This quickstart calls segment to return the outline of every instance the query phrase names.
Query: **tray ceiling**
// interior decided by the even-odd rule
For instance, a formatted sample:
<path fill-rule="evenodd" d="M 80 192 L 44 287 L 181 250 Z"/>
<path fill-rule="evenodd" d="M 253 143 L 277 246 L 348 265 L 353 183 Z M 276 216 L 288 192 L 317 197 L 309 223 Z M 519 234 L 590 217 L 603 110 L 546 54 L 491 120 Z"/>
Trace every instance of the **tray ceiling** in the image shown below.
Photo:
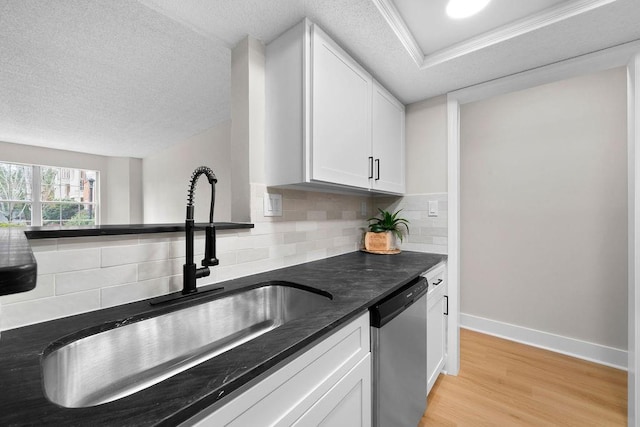
<path fill-rule="evenodd" d="M 406 24 L 424 54 L 429 55 L 482 34 L 530 16 L 556 5 L 571 2 L 566 0 L 530 0 L 524 1 L 502 0 L 491 0 L 485 9 L 476 15 L 463 19 L 452 19 L 447 16 L 446 9 L 449 0 L 434 0 L 426 1 L 404 0 L 392 0 L 402 19 Z"/>

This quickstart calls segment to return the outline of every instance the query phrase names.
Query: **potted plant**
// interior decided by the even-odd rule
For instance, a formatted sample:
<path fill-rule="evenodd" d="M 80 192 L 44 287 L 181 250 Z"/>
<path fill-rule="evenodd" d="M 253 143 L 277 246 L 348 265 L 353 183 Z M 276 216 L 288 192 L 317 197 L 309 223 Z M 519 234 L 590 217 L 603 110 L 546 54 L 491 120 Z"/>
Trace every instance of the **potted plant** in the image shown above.
<path fill-rule="evenodd" d="M 375 252 L 399 252 L 395 244 L 395 237 L 399 238 L 402 243 L 403 239 L 403 232 L 409 233 L 409 221 L 398 216 L 402 209 L 392 213 L 378 208 L 381 217 L 374 217 L 367 219 L 370 223 L 368 227 L 369 231 L 365 235 L 365 250 Z"/>

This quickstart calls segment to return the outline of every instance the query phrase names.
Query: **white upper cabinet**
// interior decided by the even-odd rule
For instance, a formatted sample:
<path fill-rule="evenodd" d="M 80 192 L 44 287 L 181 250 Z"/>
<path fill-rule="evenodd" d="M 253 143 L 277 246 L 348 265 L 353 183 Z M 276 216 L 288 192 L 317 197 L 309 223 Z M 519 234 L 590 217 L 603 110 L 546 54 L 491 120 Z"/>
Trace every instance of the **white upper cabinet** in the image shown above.
<path fill-rule="evenodd" d="M 369 185 L 369 155 L 371 144 L 371 102 L 372 78 L 321 30 L 313 25 L 312 33 L 312 179 L 330 183 L 337 183 L 366 189 Z"/>
<path fill-rule="evenodd" d="M 397 193 L 405 193 L 405 107 L 383 88 L 379 83 L 374 81 L 373 85 L 372 108 L 372 145 L 373 169 L 372 188 L 376 190 Z"/>
<path fill-rule="evenodd" d="M 385 90 L 356 62 L 318 27 L 306 19 L 266 46 L 266 133 L 265 168 L 267 185 L 330 190 L 350 190 L 402 194 L 404 189 L 404 106 Z"/>

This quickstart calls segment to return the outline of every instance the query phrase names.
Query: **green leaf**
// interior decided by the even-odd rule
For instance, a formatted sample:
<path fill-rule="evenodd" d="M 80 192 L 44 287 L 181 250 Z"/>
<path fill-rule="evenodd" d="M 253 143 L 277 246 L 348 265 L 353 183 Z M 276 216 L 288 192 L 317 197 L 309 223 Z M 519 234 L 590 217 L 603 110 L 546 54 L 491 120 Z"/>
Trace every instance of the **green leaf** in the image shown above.
<path fill-rule="evenodd" d="M 409 234 L 408 220 L 399 217 L 399 213 L 403 210 L 401 209 L 393 213 L 378 208 L 381 217 L 373 217 L 366 220 L 371 223 L 368 225 L 370 231 L 375 232 L 391 231 L 403 242 L 403 226 L 407 234 Z"/>

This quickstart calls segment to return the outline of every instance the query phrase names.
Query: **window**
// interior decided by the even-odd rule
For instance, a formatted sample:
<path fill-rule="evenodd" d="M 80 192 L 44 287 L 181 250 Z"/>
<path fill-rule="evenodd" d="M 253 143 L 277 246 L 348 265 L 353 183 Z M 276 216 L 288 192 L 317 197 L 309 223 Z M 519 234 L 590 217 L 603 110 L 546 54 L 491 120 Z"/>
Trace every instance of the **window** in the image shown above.
<path fill-rule="evenodd" d="M 98 171 L 6 163 L 0 162 L 0 226 L 39 226 L 94 225 L 98 223 Z"/>

